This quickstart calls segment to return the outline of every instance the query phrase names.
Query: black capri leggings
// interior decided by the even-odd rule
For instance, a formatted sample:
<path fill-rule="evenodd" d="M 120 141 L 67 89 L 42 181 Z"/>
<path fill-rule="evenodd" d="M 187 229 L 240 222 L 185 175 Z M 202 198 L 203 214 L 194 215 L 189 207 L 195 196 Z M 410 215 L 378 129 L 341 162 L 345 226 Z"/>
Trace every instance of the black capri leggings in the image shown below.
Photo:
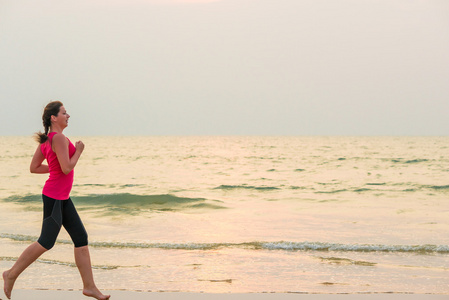
<path fill-rule="evenodd" d="M 88 235 L 71 199 L 63 200 L 58 200 L 42 195 L 43 199 L 43 221 L 41 234 L 37 242 L 46 249 L 49 250 L 54 246 L 62 225 L 69 234 L 76 248 L 88 245 Z"/>

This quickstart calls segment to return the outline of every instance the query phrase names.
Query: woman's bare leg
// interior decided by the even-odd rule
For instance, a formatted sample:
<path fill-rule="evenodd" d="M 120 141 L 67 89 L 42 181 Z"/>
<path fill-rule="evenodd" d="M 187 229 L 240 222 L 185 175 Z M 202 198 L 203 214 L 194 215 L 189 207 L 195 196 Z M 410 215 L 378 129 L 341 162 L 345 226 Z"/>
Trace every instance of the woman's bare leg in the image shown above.
<path fill-rule="evenodd" d="M 15 263 L 12 268 L 4 272 L 3 271 L 4 288 L 4 292 L 7 298 L 10 299 L 12 290 L 15 282 L 19 275 L 30 265 L 43 254 L 47 250 L 37 242 L 34 242 L 24 250 L 24 251 Z"/>
<path fill-rule="evenodd" d="M 75 248 L 75 261 L 81 275 L 83 283 L 83 294 L 86 296 L 92 297 L 96 299 L 103 300 L 109 299 L 111 295 L 103 295 L 98 289 L 95 284 L 93 276 L 89 251 L 88 246 L 79 247 Z"/>

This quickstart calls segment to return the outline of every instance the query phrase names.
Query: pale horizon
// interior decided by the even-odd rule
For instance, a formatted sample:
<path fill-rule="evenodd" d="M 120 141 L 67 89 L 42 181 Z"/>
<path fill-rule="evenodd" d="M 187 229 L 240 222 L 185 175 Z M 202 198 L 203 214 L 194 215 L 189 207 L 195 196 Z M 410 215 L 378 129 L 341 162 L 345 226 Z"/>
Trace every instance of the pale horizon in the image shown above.
<path fill-rule="evenodd" d="M 449 126 L 446 115 L 449 107 L 449 6 L 446 1 L 424 1 L 284 0 L 280 1 L 258 0 L 137 0 L 125 1 L 83 0 L 78 2 L 47 0 L 36 2 L 30 0 L 14 1 L 6 0 L 0 6 L 0 77 L 1 83 L 0 136 L 30 136 L 42 129 L 41 116 L 44 106 L 53 99 L 62 101 L 71 117 L 67 135 L 74 136 L 389 136 L 448 136 Z"/>

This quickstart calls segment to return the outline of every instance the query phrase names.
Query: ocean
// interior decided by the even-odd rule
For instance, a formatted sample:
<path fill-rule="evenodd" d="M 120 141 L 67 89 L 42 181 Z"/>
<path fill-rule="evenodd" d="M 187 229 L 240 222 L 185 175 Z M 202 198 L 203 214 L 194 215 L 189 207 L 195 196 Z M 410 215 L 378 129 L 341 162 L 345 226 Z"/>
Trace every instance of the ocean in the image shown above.
<path fill-rule="evenodd" d="M 244 293 L 248 292 L 287 293 L 416 293 L 449 294 L 449 137 L 247 137 L 243 136 L 113 137 L 70 137 L 73 142 L 80 139 L 87 145 L 75 170 L 75 180 L 71 196 L 88 232 L 95 279 L 99 288 L 105 290 L 206 292 L 211 293 Z M 9 268 L 28 245 L 37 240 L 41 230 L 42 214 L 41 191 L 47 175 L 29 174 L 29 164 L 37 145 L 31 137 L 0 137 L 0 266 L 2 270 Z M 83 287 L 73 257 L 73 246 L 67 233 L 62 229 L 56 245 L 23 273 L 14 288 L 31 289 L 79 289 Z"/>

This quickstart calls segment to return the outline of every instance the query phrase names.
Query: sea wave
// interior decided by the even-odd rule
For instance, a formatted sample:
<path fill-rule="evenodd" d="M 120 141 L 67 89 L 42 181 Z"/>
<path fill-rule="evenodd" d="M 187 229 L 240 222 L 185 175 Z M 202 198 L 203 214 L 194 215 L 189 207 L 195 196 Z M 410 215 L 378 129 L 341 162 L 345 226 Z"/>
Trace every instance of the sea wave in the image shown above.
<path fill-rule="evenodd" d="M 317 194 L 333 194 L 347 192 L 361 193 L 364 192 L 415 192 L 421 190 L 431 190 L 434 192 L 441 192 L 443 193 L 449 191 L 449 185 L 425 185 L 410 183 L 392 183 L 390 188 L 387 183 L 366 183 L 365 187 L 366 186 L 372 186 L 370 187 L 376 186 L 376 188 L 358 187 L 344 189 L 324 190 L 319 190 L 314 192 Z M 401 190 L 395 189 L 394 186 L 404 186 L 409 188 Z M 321 184 L 325 186 L 330 184 Z"/>
<path fill-rule="evenodd" d="M 66 262 L 55 260 L 40 258 L 36 260 L 36 262 L 41 263 L 48 264 L 65 266 L 72 267 L 77 267 L 75 263 L 71 262 Z M 121 266 L 113 265 L 92 265 L 92 268 L 95 269 L 111 270 L 119 268 Z M 0 256 L 0 261 L 17 261 L 19 257 L 17 257 Z"/>
<path fill-rule="evenodd" d="M 78 207 L 83 208 L 93 207 L 98 208 L 105 208 L 111 210 L 119 210 L 122 212 L 134 212 L 142 210 L 173 211 L 188 209 L 202 208 L 203 209 L 222 209 L 227 207 L 222 205 L 223 202 L 219 200 L 210 200 L 203 198 L 196 198 L 180 197 L 169 194 L 153 195 L 139 195 L 127 193 L 118 193 L 116 194 L 95 194 L 83 196 L 75 196 L 71 197 L 73 201 Z M 26 204 L 41 203 L 42 199 L 42 195 L 14 195 L 2 200 L 9 202 L 12 202 L 20 204 Z"/>
<path fill-rule="evenodd" d="M 420 254 L 430 254 L 434 253 L 445 254 L 449 254 L 449 245 L 434 245 L 430 244 L 418 245 L 395 245 L 373 244 L 351 244 L 318 242 L 293 242 L 289 241 L 267 242 L 258 241 L 237 243 L 215 242 L 217 243 L 199 243 L 191 242 L 175 243 L 158 243 L 136 242 L 121 242 L 99 241 L 94 241 L 89 243 L 90 247 L 113 248 L 131 248 L 154 249 L 185 250 L 208 250 L 228 248 L 240 248 L 250 250 L 269 250 L 292 251 L 327 251 L 350 252 L 404 252 Z M 0 238 L 8 239 L 20 242 L 33 242 L 37 240 L 37 236 L 22 235 L 18 234 L 1 233 Z M 68 240 L 59 240 L 58 238 L 57 243 L 64 244 L 71 244 L 72 242 Z"/>
<path fill-rule="evenodd" d="M 279 187 L 265 186 L 253 186 L 244 184 L 242 185 L 221 185 L 215 188 L 216 189 L 228 190 L 239 189 L 258 190 L 262 191 L 273 190 L 277 190 L 281 189 Z"/>
<path fill-rule="evenodd" d="M 390 159 L 392 158 L 383 158 L 380 160 L 385 161 L 387 161 L 395 163 L 410 164 L 420 163 L 425 162 L 432 161 L 428 159 L 412 159 L 396 158 Z"/>
<path fill-rule="evenodd" d="M 449 185 L 431 185 L 427 186 L 424 186 L 430 189 L 437 190 L 441 190 L 441 191 L 445 190 L 449 190 Z"/>

